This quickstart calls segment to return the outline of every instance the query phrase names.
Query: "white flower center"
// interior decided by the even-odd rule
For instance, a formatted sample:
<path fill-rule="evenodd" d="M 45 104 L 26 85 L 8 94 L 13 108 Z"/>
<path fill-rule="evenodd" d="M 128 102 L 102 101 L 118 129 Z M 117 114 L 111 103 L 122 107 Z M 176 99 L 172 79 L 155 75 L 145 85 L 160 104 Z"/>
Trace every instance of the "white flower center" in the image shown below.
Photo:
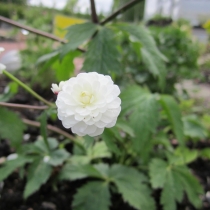
<path fill-rule="evenodd" d="M 82 91 L 80 95 L 80 102 L 84 104 L 85 105 L 87 105 L 93 102 L 94 97 L 93 94 L 89 93 L 91 92 L 86 91 Z"/>

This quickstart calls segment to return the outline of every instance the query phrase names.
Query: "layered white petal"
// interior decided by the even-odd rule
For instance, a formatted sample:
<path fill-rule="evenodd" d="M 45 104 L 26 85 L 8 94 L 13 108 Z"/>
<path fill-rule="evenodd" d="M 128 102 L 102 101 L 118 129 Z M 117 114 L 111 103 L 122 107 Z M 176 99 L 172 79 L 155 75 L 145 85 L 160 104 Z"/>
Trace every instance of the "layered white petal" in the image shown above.
<path fill-rule="evenodd" d="M 53 84 L 55 90 L 58 91 L 58 95 L 56 103 L 58 110 L 58 117 L 62 122 L 63 126 L 66 128 L 71 128 L 73 133 L 82 136 L 87 135 L 92 136 L 96 136 L 102 134 L 104 130 L 104 128 L 108 128 L 112 127 L 116 124 L 117 118 L 121 110 L 121 99 L 119 98 L 120 90 L 118 86 L 114 84 L 110 76 L 105 76 L 101 74 L 94 72 L 88 73 L 81 73 L 76 76 L 78 77 L 71 78 L 64 83 L 60 83 L 58 87 Z"/>

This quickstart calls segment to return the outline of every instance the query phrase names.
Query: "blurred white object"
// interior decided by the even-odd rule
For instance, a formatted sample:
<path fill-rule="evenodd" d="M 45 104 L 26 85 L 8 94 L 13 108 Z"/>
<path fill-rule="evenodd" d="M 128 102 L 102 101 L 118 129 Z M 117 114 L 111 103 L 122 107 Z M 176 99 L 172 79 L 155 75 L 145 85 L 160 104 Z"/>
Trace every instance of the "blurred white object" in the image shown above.
<path fill-rule="evenodd" d="M 12 71 L 10 72 L 17 71 L 21 66 L 21 57 L 18 50 L 12 50 L 8 52 L 3 55 L 0 59 L 0 63 L 4 64 L 6 67 L 7 71 Z"/>
<path fill-rule="evenodd" d="M 12 160 L 17 159 L 18 155 L 19 154 L 14 153 L 12 155 L 11 153 L 8 157 L 7 155 L 7 160 Z"/>
<path fill-rule="evenodd" d="M 21 33 L 24 35 L 28 35 L 29 33 L 30 32 L 24 29 L 21 29 Z"/>

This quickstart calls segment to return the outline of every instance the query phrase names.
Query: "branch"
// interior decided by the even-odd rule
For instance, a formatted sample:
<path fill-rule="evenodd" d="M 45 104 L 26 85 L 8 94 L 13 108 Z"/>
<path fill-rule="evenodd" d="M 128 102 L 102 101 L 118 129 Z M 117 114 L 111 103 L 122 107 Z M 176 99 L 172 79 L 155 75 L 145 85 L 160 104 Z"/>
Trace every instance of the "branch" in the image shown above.
<path fill-rule="evenodd" d="M 142 0 L 133 0 L 129 2 L 120 8 L 112 14 L 103 20 L 103 21 L 99 24 L 104 25 L 112 20 L 121 13 L 124 12 L 135 5 L 136 4 L 141 2 L 139 1 L 144 1 Z"/>
<path fill-rule="evenodd" d="M 17 27 L 20 28 L 24 29 L 38 35 L 51 39 L 55 41 L 57 41 L 64 44 L 68 42 L 67 41 L 63 39 L 60 39 L 60 38 L 53 35 L 49 33 L 41 31 L 42 30 L 35 29 L 31 27 L 27 26 L 26 26 L 15 21 L 9 19 L 2 16 L 0 16 L 0 21 L 2 21 Z M 80 48 L 76 48 L 80 51 L 83 52 L 85 52 L 85 50 Z"/>
<path fill-rule="evenodd" d="M 97 12 L 96 14 L 95 1 L 94 0 L 90 0 L 91 8 L 91 10 L 92 22 L 97 24 L 99 22 L 98 19 Z"/>
<path fill-rule="evenodd" d="M 0 106 L 10 107 L 14 108 L 18 108 L 29 109 L 44 110 L 48 108 L 48 106 L 36 106 L 28 105 L 18 104 L 12 103 L 0 102 Z"/>
<path fill-rule="evenodd" d="M 76 138 L 70 134 L 56 127 L 51 125 L 47 125 L 47 129 L 55 132 L 62 135 L 67 138 L 71 140 L 76 143 L 77 143 Z M 36 127 L 40 127 L 41 125 L 39 122 L 33 121 L 26 119 L 22 119 L 22 120 L 25 124 L 30 125 Z"/>

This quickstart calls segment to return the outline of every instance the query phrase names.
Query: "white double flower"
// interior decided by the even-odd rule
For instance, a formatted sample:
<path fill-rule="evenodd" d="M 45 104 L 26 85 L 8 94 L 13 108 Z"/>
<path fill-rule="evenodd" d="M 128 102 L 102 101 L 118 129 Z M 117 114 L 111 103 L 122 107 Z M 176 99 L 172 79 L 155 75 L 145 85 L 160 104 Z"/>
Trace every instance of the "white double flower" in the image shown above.
<path fill-rule="evenodd" d="M 95 72 L 88 73 L 81 73 L 58 86 L 53 85 L 52 89 L 54 93 L 58 94 L 56 102 L 57 107 L 58 111 L 58 117 L 62 122 L 63 126 L 66 128 L 71 128 L 72 132 L 81 136 L 87 135 L 92 136 L 96 136 L 102 134 L 104 130 L 104 128 L 108 128 L 112 127 L 116 124 L 117 118 L 121 110 L 121 99 L 119 98 L 120 90 L 118 86 L 114 84 L 110 76 L 106 76 Z"/>

